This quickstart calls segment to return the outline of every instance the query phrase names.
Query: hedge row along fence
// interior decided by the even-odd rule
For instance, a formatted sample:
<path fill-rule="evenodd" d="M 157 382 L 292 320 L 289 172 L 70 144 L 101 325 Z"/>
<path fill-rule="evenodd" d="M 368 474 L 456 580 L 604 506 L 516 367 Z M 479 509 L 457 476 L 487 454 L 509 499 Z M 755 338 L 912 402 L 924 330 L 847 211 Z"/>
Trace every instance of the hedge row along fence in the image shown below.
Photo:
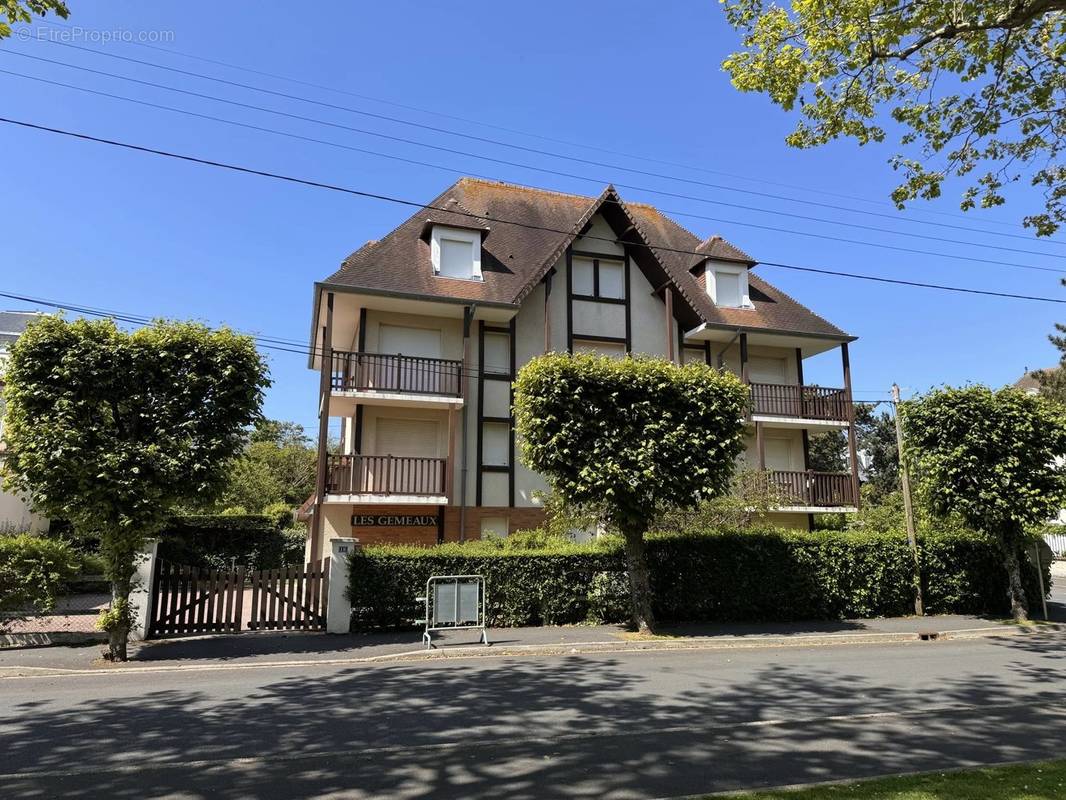
<path fill-rule="evenodd" d="M 913 613 L 913 561 L 905 535 L 840 532 L 805 533 L 770 531 L 651 536 L 647 542 L 656 617 L 663 622 L 812 620 L 905 615 Z M 487 580 L 489 621 L 494 626 L 619 622 L 628 618 L 628 585 L 621 548 L 596 544 L 559 547 L 544 551 L 489 550 L 475 543 L 425 549 L 383 546 L 356 551 L 350 558 L 350 587 L 354 629 L 410 627 L 425 611 L 413 598 L 423 595 L 429 575 L 482 574 Z M 1009 611 L 1006 575 L 995 543 L 975 534 L 947 533 L 920 537 L 926 613 L 1004 614 Z M 1036 569 L 1030 561 L 1023 562 L 1030 603 L 1040 602 Z"/>
<path fill-rule="evenodd" d="M 303 564 L 306 533 L 303 529 L 280 529 L 272 517 L 257 515 L 183 515 L 173 517 L 160 536 L 159 557 L 175 563 L 213 569 L 229 569 L 232 563 L 255 570 L 274 569 L 288 565 Z"/>

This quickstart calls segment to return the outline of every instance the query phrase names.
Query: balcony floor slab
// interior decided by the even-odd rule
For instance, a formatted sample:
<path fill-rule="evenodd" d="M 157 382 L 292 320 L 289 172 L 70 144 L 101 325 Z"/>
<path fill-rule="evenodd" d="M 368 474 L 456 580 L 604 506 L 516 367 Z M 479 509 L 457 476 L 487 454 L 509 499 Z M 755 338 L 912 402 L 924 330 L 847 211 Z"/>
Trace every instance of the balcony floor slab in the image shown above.
<path fill-rule="evenodd" d="M 324 504 L 414 505 L 449 505 L 448 496 L 442 495 L 421 495 L 392 493 L 388 494 L 378 493 L 338 494 L 326 492 Z"/>
<path fill-rule="evenodd" d="M 855 506 L 813 506 L 799 505 L 797 506 L 781 506 L 772 508 L 769 513 L 816 513 L 820 514 L 829 513 L 857 513 L 859 509 Z"/>
<path fill-rule="evenodd" d="M 352 416 L 358 404 L 402 408 L 420 408 L 446 410 L 456 410 L 462 408 L 464 402 L 463 398 L 445 395 L 418 394 L 369 391 L 333 391 L 330 396 L 329 416 Z"/>
<path fill-rule="evenodd" d="M 823 419 L 788 417 L 760 414 L 754 414 L 751 418 L 752 423 L 759 422 L 765 426 L 773 428 L 806 429 L 820 431 L 830 431 L 847 429 L 848 425 L 847 421 L 821 420 Z"/>

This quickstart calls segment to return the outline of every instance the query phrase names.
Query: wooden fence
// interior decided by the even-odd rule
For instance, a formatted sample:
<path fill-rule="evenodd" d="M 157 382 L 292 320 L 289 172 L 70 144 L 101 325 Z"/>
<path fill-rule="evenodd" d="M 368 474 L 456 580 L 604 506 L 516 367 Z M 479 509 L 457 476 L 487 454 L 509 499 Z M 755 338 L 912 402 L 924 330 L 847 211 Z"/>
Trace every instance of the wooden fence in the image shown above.
<path fill-rule="evenodd" d="M 147 635 L 152 638 L 213 633 L 235 633 L 244 630 L 325 630 L 327 603 L 329 558 L 311 564 L 259 571 L 248 571 L 243 567 L 232 571 L 207 569 L 158 561 L 152 591 L 152 603 Z"/>

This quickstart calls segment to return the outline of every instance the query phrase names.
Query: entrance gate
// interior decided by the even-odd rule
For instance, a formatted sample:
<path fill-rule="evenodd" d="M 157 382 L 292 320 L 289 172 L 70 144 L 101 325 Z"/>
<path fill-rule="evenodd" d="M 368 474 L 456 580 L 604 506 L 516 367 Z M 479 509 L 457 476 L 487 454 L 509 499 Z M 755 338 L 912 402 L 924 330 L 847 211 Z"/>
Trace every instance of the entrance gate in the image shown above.
<path fill-rule="evenodd" d="M 328 591 L 329 557 L 314 563 L 271 570 L 247 571 L 243 568 L 231 571 L 207 569 L 159 561 L 153 583 L 151 611 L 147 634 L 149 638 L 226 632 L 233 633 L 245 630 L 292 630 L 325 631 Z"/>

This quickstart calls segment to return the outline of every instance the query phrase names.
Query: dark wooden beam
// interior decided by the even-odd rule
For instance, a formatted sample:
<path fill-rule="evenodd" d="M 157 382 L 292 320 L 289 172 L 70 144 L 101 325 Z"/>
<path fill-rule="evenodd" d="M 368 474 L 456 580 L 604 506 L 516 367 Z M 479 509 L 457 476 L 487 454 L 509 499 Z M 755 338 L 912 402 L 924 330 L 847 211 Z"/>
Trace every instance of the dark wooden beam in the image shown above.
<path fill-rule="evenodd" d="M 856 506 L 860 504 L 857 450 L 857 440 L 855 426 L 855 410 L 853 400 L 851 370 L 848 343 L 841 343 L 841 351 L 845 393 L 848 411 L 848 441 L 852 488 Z"/>
<path fill-rule="evenodd" d="M 316 495 L 312 518 L 310 553 L 310 561 L 315 562 L 321 558 L 321 539 L 324 522 L 324 497 L 326 486 L 328 458 L 328 425 L 331 388 L 332 345 L 334 295 L 331 291 L 326 297 L 327 306 L 325 324 L 322 331 L 322 344 L 320 354 L 320 385 L 318 446 L 316 468 Z"/>
<path fill-rule="evenodd" d="M 749 384 L 748 357 L 748 345 L 746 333 L 739 333 L 740 362 L 740 376 L 743 383 Z"/>
<path fill-rule="evenodd" d="M 675 338 L 673 329 L 674 317 L 674 296 L 673 289 L 668 287 L 665 291 L 666 342 L 667 359 L 672 362 L 676 360 L 675 355 Z"/>
<path fill-rule="evenodd" d="M 545 276 L 544 283 L 544 346 L 543 350 L 545 354 L 552 351 L 552 347 L 551 341 L 552 337 L 551 316 L 550 301 L 554 272 L 554 268 Z"/>

